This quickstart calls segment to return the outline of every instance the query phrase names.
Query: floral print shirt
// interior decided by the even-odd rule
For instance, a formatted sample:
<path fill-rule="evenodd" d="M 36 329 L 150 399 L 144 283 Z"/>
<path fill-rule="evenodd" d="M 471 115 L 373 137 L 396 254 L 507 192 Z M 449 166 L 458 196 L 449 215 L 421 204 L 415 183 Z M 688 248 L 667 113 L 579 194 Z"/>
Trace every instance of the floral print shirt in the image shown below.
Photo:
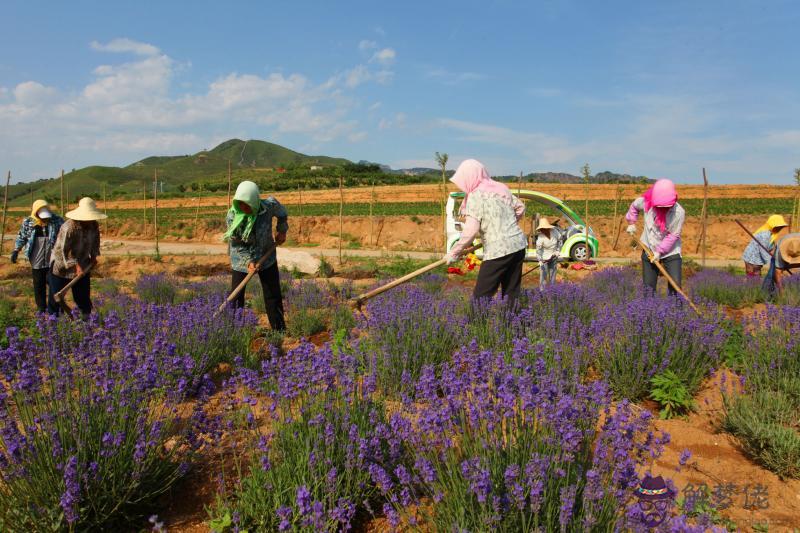
<path fill-rule="evenodd" d="M 494 193 L 488 193 L 477 190 L 469 194 L 463 211 L 464 215 L 477 219 L 480 223 L 480 235 L 483 247 L 483 260 L 493 260 L 514 253 L 527 247 L 527 239 L 524 233 L 519 227 L 517 214 L 521 208 L 524 212 L 524 204 L 512 194 L 510 198 Z"/>
<path fill-rule="evenodd" d="M 82 227 L 80 222 L 68 219 L 60 229 L 53 248 L 51 258 L 51 270 L 53 274 L 59 277 L 70 279 L 74 278 L 76 274 L 76 265 L 80 264 L 82 269 L 87 269 L 93 260 L 100 256 L 100 237 L 99 226 L 96 222 L 87 228 Z"/>
<path fill-rule="evenodd" d="M 772 256 L 765 251 L 758 243 L 760 243 L 769 250 L 773 250 L 773 243 L 770 242 L 771 236 L 771 232 L 767 230 L 756 233 L 754 236 L 756 240 L 751 240 L 744 251 L 742 258 L 744 262 L 754 265 L 765 265 L 769 263 Z"/>

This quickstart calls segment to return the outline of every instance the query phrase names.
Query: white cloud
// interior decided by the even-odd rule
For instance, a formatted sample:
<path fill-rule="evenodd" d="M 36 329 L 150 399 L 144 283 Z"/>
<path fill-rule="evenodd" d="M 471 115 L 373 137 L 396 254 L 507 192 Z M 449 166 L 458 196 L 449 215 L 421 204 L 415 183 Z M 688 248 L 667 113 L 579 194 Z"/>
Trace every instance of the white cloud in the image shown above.
<path fill-rule="evenodd" d="M 396 51 L 391 48 L 384 48 L 377 51 L 371 56 L 370 62 L 379 64 L 387 66 L 392 64 L 396 58 Z"/>
<path fill-rule="evenodd" d="M 38 106 L 52 101 L 57 96 L 57 92 L 54 88 L 48 87 L 34 81 L 27 81 L 17 85 L 14 90 L 14 96 L 17 103 L 23 106 Z"/>
<path fill-rule="evenodd" d="M 105 44 L 100 43 L 97 41 L 92 41 L 90 45 L 92 49 L 99 51 L 117 53 L 131 53 L 143 56 L 150 56 L 157 55 L 161 53 L 159 48 L 150 44 L 136 41 L 126 38 L 116 38 Z"/>
<path fill-rule="evenodd" d="M 361 40 L 358 46 L 359 50 L 363 51 L 367 51 L 378 47 L 377 43 L 375 41 L 367 40 Z"/>
<path fill-rule="evenodd" d="M 363 83 L 388 83 L 394 73 L 384 68 L 359 65 L 317 84 L 301 73 L 226 73 L 204 86 L 194 85 L 188 90 L 180 79 L 183 67 L 155 46 L 126 39 L 116 39 L 106 44 L 92 43 L 92 48 L 106 52 L 132 52 L 138 57 L 122 64 L 100 65 L 92 71 L 93 79 L 83 87 L 73 91 L 61 91 L 34 81 L 26 81 L 11 89 L 0 89 L 0 123 L 7 127 L 0 128 L 0 157 L 18 161 L 28 160 L 29 171 L 41 168 L 42 154 L 31 146 L 49 146 L 49 158 L 59 160 L 57 164 L 71 167 L 89 163 L 122 164 L 145 155 L 169 153 L 190 153 L 233 135 L 278 139 L 284 134 L 300 135 L 314 144 L 340 139 L 361 143 L 367 136 L 350 114 L 360 106 L 348 92 Z"/>
<path fill-rule="evenodd" d="M 442 68 L 437 67 L 429 69 L 426 73 L 427 77 L 438 81 L 447 85 L 456 85 L 468 82 L 484 80 L 486 76 L 482 74 L 473 72 L 455 72 Z"/>
<path fill-rule="evenodd" d="M 377 110 L 382 106 L 382 102 L 376 102 L 372 104 L 371 104 L 368 109 L 369 112 L 373 112 Z M 2 94 L 1 90 L 0 93 L 1 94 Z"/>

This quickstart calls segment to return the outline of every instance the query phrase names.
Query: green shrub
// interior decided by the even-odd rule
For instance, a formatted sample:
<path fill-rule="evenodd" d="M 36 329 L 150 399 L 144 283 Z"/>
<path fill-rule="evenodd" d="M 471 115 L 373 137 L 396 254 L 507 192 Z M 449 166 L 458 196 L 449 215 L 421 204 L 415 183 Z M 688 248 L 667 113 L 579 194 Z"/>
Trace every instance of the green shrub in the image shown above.
<path fill-rule="evenodd" d="M 659 403 L 662 407 L 660 414 L 661 419 L 668 419 L 685 413 L 693 408 L 694 404 L 692 397 L 682 379 L 671 370 L 667 370 L 651 378 L 651 387 L 650 398 Z"/>
<path fill-rule="evenodd" d="M 287 322 L 287 333 L 291 336 L 297 338 L 306 338 L 326 330 L 327 326 L 327 321 L 329 314 L 328 310 L 306 308 L 302 308 L 296 310 L 289 315 Z"/>

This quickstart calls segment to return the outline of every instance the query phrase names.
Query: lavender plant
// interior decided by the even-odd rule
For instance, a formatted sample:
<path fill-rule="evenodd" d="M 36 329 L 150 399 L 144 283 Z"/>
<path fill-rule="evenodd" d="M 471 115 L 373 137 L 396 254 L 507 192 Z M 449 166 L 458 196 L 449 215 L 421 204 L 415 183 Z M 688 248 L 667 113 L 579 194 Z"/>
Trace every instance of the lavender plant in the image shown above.
<path fill-rule="evenodd" d="M 645 296 L 620 305 L 612 306 L 600 311 L 592 326 L 593 345 L 596 355 L 595 363 L 607 380 L 611 388 L 619 397 L 635 400 L 645 398 L 650 390 L 650 380 L 656 375 L 668 370 L 674 373 L 685 385 L 691 396 L 697 390 L 701 382 L 718 363 L 727 334 L 722 326 L 722 319 L 718 312 L 706 308 L 703 318 L 695 315 L 676 298 L 662 298 Z"/>
<path fill-rule="evenodd" d="M 135 294 L 143 301 L 156 304 L 170 304 L 174 303 L 178 292 L 176 279 L 168 274 L 162 273 L 144 275 L 139 277 L 135 285 Z"/>
<path fill-rule="evenodd" d="M 370 390 L 362 388 L 355 376 L 355 360 L 340 351 L 336 358 L 330 348 L 316 350 L 312 344 L 304 344 L 288 353 L 280 362 L 265 362 L 261 373 L 244 372 L 231 384 L 237 392 L 244 390 L 244 402 L 256 406 L 258 395 L 268 404 L 265 420 L 259 420 L 249 408 L 245 418 L 250 428 L 269 427 L 269 431 L 251 430 L 248 448 L 250 466 L 239 471 L 240 479 L 231 494 L 223 494 L 211 516 L 220 524 L 219 517 L 230 516 L 237 527 L 267 531 L 341 531 L 350 529 L 358 514 L 366 512 L 374 506 L 378 492 L 368 473 L 373 464 L 393 465 L 401 458 L 402 450 L 386 424 L 382 403 L 371 398 Z"/>
<path fill-rule="evenodd" d="M 392 416 L 391 425 L 413 454 L 413 465 L 398 464 L 393 470 L 375 464 L 370 473 L 389 501 L 384 509 L 393 527 L 401 526 L 438 531 L 563 531 L 611 530 L 622 520 L 625 504 L 638 482 L 637 469 L 656 456 L 666 439 L 646 432 L 650 413 L 635 414 L 625 401 L 612 410 L 610 392 L 602 382 L 566 384 L 563 373 L 548 371 L 544 359 L 530 365 L 527 351 L 520 348 L 511 355 L 479 350 L 474 346 L 459 351 L 439 368 L 425 366 L 418 384 L 418 404 L 406 404 L 404 410 Z"/>
<path fill-rule="evenodd" d="M 128 330 L 113 312 L 102 320 L 94 314 L 88 322 L 73 322 L 40 316 L 37 337 L 21 338 L 16 331 L 9 331 L 10 346 L 0 352 L 0 498 L 0 529 L 11 531 L 51 531 L 104 530 L 113 526 L 132 523 L 144 515 L 148 507 L 186 473 L 198 448 L 205 417 L 202 407 L 211 384 L 204 379 L 194 391 L 198 398 L 193 411 L 178 410 L 192 388 L 191 357 L 178 355 L 163 333 L 147 342 L 142 332 Z"/>
<path fill-rule="evenodd" d="M 379 389 L 387 394 L 408 393 L 413 392 L 414 385 L 425 365 L 439 363 L 448 359 L 466 330 L 466 317 L 457 311 L 462 304 L 455 299 L 437 298 L 412 284 L 395 289 L 372 300 L 366 306 L 367 313 L 359 319 L 359 327 L 368 333 L 368 339 L 359 345 L 363 362 L 377 380 Z"/>
<path fill-rule="evenodd" d="M 761 289 L 761 279 L 752 277 L 738 276 L 724 270 L 710 269 L 703 269 L 689 279 L 689 286 L 691 294 L 697 298 L 736 308 L 757 304 L 765 301 L 765 293 Z"/>
<path fill-rule="evenodd" d="M 744 328 L 750 333 L 746 337 L 741 364 L 737 369 L 742 375 L 742 383 L 728 385 L 723 396 L 725 409 L 724 428 L 738 438 L 744 449 L 767 468 L 784 477 L 800 477 L 800 364 L 800 307 L 774 307 L 770 306 L 766 311 L 754 317 Z"/>

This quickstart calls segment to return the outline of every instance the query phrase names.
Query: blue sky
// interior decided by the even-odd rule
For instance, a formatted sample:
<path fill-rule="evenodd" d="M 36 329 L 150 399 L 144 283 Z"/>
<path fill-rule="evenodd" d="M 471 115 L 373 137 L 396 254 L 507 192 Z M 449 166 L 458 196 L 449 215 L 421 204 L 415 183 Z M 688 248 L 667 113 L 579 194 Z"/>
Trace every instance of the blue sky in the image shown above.
<path fill-rule="evenodd" d="M 5 0 L 0 6 L 5 24 L 0 36 L 0 167 L 25 180 L 91 164 L 125 165 L 147 156 L 193 153 L 232 137 L 269 140 L 302 152 L 376 161 L 396 167 L 434 166 L 433 152 L 449 152 L 452 167 L 467 156 L 483 160 L 494 174 L 540 171 L 578 172 L 584 161 L 595 171 L 610 170 L 692 183 L 699 181 L 703 165 L 715 183 L 791 183 L 793 169 L 800 165 L 800 3 L 791 0 L 715 1 L 523 1 L 395 2 L 358 1 L 206 2 L 37 2 Z"/>

